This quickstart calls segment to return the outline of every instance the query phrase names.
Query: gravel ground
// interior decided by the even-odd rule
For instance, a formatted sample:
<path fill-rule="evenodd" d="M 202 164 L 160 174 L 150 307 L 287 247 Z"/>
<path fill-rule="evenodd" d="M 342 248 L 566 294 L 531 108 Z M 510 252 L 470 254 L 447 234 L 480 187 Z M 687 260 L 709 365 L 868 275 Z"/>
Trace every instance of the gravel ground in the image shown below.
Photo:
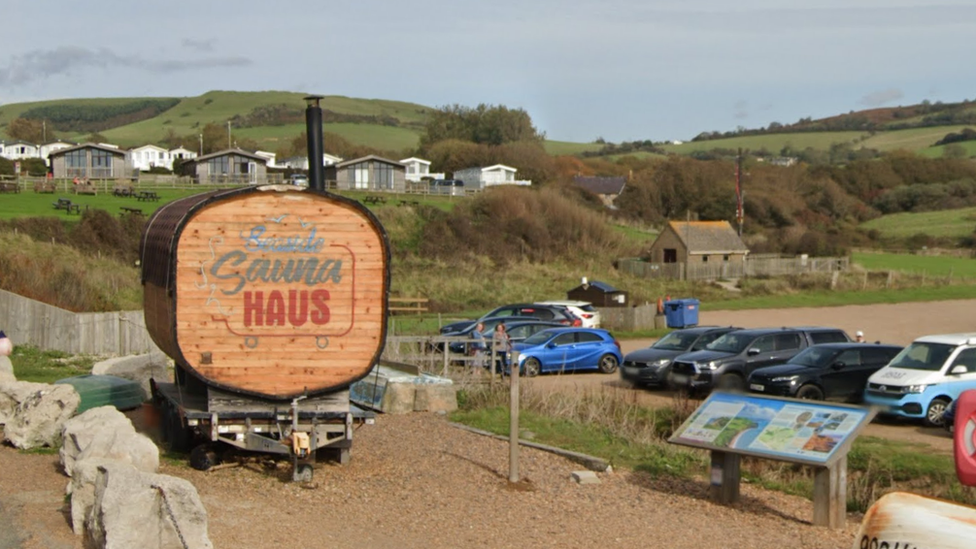
<path fill-rule="evenodd" d="M 452 427 L 443 415 L 417 413 L 404 416 L 381 416 L 375 424 L 357 430 L 351 465 L 319 464 L 314 480 L 309 486 L 287 482 L 290 472 L 286 465 L 269 471 L 245 467 L 202 473 L 180 464 L 164 463 L 161 472 L 190 480 L 197 488 L 208 511 L 210 537 L 216 547 L 263 548 L 284 542 L 297 547 L 363 548 L 544 547 L 653 547 L 850 548 L 860 518 L 852 515 L 845 529 L 833 531 L 810 525 L 811 501 L 742 485 L 743 501 L 731 508 L 709 503 L 706 480 L 676 480 L 625 470 L 599 474 L 600 485 L 577 485 L 569 476 L 582 467 L 550 453 L 521 448 L 521 483 L 508 483 L 508 443 Z M 0 548 L 82 548 L 67 524 L 62 493 L 66 480 L 57 470 L 57 456 L 24 454 L 5 446 L 0 449 L 0 521 L 21 531 Z M 17 545 L 18 535 L 26 540 Z"/>

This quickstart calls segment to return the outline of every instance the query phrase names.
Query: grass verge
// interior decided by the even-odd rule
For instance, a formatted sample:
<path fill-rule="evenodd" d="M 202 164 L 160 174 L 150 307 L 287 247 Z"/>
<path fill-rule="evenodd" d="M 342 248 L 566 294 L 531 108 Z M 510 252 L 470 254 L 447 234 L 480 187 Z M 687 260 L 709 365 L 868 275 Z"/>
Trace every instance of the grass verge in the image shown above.
<path fill-rule="evenodd" d="M 19 381 L 25 381 L 41 383 L 51 383 L 61 379 L 90 373 L 95 362 L 95 357 L 84 355 L 73 355 L 59 351 L 51 350 L 41 350 L 36 347 L 27 345 L 16 345 L 10 358 L 14 368 L 14 374 Z"/>
<path fill-rule="evenodd" d="M 607 459 L 615 467 L 622 467 L 656 476 L 667 476 L 704 482 L 709 460 L 708 452 L 668 444 L 666 440 L 696 406 L 698 402 L 678 399 L 668 408 L 651 409 L 635 404 L 633 393 L 608 389 L 574 395 L 537 389 L 526 383 L 520 398 L 520 432 L 530 431 L 534 441 Z M 891 491 L 902 490 L 971 505 L 976 503 L 976 494 L 958 484 L 951 455 L 933 454 L 927 446 L 861 436 L 854 444 L 848 458 L 848 510 L 864 512 L 879 496 Z M 455 421 L 501 435 L 509 433 L 508 386 L 499 384 L 494 386 L 469 386 L 459 392 L 459 410 L 450 416 Z M 742 463 L 743 481 L 811 499 L 813 491 L 813 468 L 788 463 L 744 457 Z"/>

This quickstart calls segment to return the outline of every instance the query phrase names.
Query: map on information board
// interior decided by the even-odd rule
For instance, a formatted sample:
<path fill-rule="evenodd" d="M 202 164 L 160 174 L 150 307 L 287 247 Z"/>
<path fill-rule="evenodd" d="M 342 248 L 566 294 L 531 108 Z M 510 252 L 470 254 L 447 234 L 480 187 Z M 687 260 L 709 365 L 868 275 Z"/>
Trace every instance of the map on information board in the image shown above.
<path fill-rule="evenodd" d="M 869 408 L 738 394 L 716 392 L 711 394 L 674 434 L 669 442 L 710 449 L 730 451 L 785 460 L 825 464 L 842 444 L 874 416 Z"/>

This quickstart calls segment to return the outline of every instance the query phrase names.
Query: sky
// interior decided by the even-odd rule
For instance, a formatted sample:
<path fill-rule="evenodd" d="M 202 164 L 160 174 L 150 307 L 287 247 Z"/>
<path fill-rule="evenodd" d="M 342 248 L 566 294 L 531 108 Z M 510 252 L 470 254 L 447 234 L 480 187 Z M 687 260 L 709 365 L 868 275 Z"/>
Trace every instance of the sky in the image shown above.
<path fill-rule="evenodd" d="M 870 108 L 917 104 L 924 100 L 954 102 L 976 98 L 973 39 L 976 35 L 976 0 L 443 0 L 341 0 L 319 1 L 215 0 L 164 4 L 123 0 L 29 1 L 0 0 L 0 12 L 5 14 L 0 43 L 0 103 L 90 97 L 196 96 L 211 90 L 257 91 L 278 90 L 413 102 L 432 107 L 487 104 L 524 109 L 548 139 L 577 142 L 690 139 L 704 131 L 726 131 L 820 118 Z"/>

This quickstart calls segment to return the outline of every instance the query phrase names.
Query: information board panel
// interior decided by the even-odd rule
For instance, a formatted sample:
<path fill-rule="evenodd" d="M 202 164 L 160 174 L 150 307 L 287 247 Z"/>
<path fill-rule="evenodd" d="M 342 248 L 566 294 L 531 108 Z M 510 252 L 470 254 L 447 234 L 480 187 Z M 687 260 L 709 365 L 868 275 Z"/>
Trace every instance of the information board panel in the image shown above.
<path fill-rule="evenodd" d="M 820 466 L 826 466 L 846 453 L 846 449 L 860 430 L 874 417 L 874 410 L 858 406 L 733 393 L 713 392 L 670 438 L 668 442 L 706 449 Z"/>

